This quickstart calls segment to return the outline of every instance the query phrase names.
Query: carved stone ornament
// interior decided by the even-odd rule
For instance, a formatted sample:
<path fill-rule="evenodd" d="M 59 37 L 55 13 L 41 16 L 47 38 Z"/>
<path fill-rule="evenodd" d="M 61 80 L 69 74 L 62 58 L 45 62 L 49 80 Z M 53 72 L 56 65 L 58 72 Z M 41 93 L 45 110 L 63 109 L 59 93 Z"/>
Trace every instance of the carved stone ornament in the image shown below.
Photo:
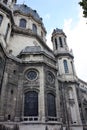
<path fill-rule="evenodd" d="M 47 81 L 50 83 L 54 83 L 55 79 L 55 78 L 52 72 L 48 71 L 47 74 Z"/>

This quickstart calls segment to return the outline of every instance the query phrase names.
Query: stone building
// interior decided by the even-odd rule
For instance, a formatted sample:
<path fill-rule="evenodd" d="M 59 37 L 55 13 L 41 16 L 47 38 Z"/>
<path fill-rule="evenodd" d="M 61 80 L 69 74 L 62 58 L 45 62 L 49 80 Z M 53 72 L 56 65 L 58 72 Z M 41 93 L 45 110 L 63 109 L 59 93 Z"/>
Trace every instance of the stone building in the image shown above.
<path fill-rule="evenodd" d="M 57 28 L 53 30 L 52 36 L 51 38 L 53 46 L 53 51 L 48 47 L 46 43 L 46 30 L 43 23 L 42 18 L 38 15 L 37 11 L 32 9 L 26 5 L 23 4 L 21 5 L 16 4 L 16 0 L 0 0 L 0 130 L 87 130 L 87 83 L 78 78 L 75 71 L 74 64 L 74 57 L 72 53 L 69 49 L 66 40 L 66 36 L 63 30 Z"/>

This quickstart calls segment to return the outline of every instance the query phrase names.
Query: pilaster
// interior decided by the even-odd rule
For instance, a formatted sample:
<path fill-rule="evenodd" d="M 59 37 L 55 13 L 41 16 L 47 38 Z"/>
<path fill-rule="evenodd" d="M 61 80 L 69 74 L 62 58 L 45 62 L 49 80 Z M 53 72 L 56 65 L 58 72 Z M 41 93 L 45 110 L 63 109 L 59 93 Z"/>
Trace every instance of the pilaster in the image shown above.
<path fill-rule="evenodd" d="M 43 68 L 41 68 L 40 73 L 40 91 L 39 100 L 40 104 L 39 102 L 39 107 L 40 117 L 42 122 L 45 122 L 45 100 L 43 99 L 45 99 L 44 86 L 44 73 Z"/>
<path fill-rule="evenodd" d="M 16 107 L 15 111 L 16 109 L 15 116 L 15 121 L 20 121 L 20 119 L 22 115 L 22 95 L 23 81 L 22 74 L 19 74 L 19 79 L 18 83 L 17 96 L 16 103 Z"/>
<path fill-rule="evenodd" d="M 7 72 L 4 72 L 4 76 L 2 85 L 1 98 L 0 111 L 0 120 L 3 121 L 4 119 L 5 109 L 7 108 L 4 108 L 4 106 L 6 102 L 6 96 L 5 98 L 6 93 L 6 89 L 8 81 L 8 76 Z"/>

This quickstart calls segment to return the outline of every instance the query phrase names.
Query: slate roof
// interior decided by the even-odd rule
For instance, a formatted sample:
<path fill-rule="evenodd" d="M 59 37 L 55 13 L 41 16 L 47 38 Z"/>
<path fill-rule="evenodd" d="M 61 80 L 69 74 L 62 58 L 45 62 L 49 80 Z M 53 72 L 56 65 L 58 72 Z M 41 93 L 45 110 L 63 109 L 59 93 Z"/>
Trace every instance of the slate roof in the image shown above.
<path fill-rule="evenodd" d="M 55 30 L 54 28 L 52 35 L 56 34 L 56 33 L 65 35 L 66 36 L 62 29 L 60 29 L 56 28 Z"/>
<path fill-rule="evenodd" d="M 33 16 L 35 19 L 41 22 L 42 22 L 42 18 L 38 15 L 37 11 L 32 9 L 26 5 L 24 4 L 15 4 L 14 7 L 13 11 L 16 12 L 14 11 L 18 11 L 24 14 L 29 15 L 29 14 Z"/>

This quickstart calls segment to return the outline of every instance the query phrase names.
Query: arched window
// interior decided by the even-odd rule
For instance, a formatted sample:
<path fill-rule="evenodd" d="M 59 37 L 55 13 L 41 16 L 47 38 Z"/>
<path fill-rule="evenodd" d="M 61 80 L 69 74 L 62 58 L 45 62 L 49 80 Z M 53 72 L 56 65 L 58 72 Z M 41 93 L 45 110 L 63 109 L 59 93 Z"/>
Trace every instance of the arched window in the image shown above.
<path fill-rule="evenodd" d="M 64 67 L 65 73 L 69 73 L 67 61 L 68 60 L 64 60 L 63 63 L 64 63 Z"/>
<path fill-rule="evenodd" d="M 24 19 L 20 19 L 20 23 L 19 26 L 23 28 L 26 28 L 26 20 Z"/>
<path fill-rule="evenodd" d="M 57 44 L 57 39 L 55 37 L 55 45 L 56 51 L 58 47 Z"/>
<path fill-rule="evenodd" d="M 24 116 L 38 116 L 38 93 L 34 91 L 30 91 L 26 93 L 25 92 L 24 106 Z"/>
<path fill-rule="evenodd" d="M 60 36 L 59 39 L 60 47 L 63 47 L 62 38 Z"/>
<path fill-rule="evenodd" d="M 47 106 L 48 112 L 48 116 L 55 117 L 56 117 L 56 109 L 55 96 L 53 94 L 49 93 L 47 95 Z"/>
<path fill-rule="evenodd" d="M 37 34 L 37 27 L 34 23 L 32 26 L 32 29 L 35 34 L 36 32 Z"/>
<path fill-rule="evenodd" d="M 0 25 L 1 25 L 3 18 L 3 17 L 0 13 Z"/>

